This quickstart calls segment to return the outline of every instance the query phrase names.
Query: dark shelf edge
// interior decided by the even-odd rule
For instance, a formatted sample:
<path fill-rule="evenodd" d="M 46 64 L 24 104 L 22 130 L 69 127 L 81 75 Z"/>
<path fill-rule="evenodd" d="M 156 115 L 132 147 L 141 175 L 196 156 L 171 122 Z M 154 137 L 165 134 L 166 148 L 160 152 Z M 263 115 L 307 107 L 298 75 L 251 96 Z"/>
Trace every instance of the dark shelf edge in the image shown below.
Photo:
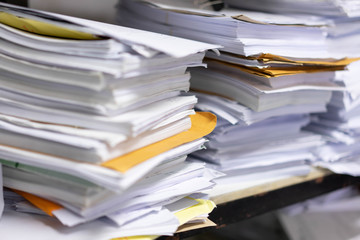
<path fill-rule="evenodd" d="M 15 5 L 23 6 L 24 7 L 28 7 L 28 0 L 0 0 L 0 2 L 3 2 Z"/>
<path fill-rule="evenodd" d="M 174 240 L 182 239 L 206 232 L 226 227 L 227 225 L 249 219 L 256 216 L 282 208 L 326 193 L 352 185 L 356 185 L 360 183 L 360 177 L 358 178 L 346 175 L 331 174 L 324 177 L 320 177 L 315 179 L 264 193 L 221 204 L 217 206 L 210 215 L 210 219 L 217 224 L 217 227 L 212 227 L 194 230 L 177 234 L 171 237 L 162 237 L 158 239 Z"/>
<path fill-rule="evenodd" d="M 279 209 L 283 207 L 315 197 L 350 185 L 360 184 L 360 178 L 358 178 L 346 175 L 331 174 L 324 177 L 316 178 L 316 179 L 293 185 L 283 188 L 237 200 L 219 205 L 210 215 L 210 219 L 218 225 L 218 228 L 224 227 L 229 224 L 248 219 L 264 213 Z"/>

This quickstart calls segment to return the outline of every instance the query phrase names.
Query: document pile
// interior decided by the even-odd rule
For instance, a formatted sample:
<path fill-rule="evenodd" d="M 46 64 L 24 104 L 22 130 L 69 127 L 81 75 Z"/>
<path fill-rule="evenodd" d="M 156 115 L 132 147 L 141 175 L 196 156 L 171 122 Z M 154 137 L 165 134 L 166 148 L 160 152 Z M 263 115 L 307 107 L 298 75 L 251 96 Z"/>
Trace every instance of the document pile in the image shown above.
<path fill-rule="evenodd" d="M 338 72 L 335 77 L 336 81 L 345 86 L 346 91 L 334 93 L 333 97 L 327 107 L 327 112 L 313 117 L 312 123 L 307 129 L 325 135 L 329 140 L 326 146 L 323 146 L 318 149 L 317 153 L 322 161 L 314 164 L 329 168 L 329 169 L 337 173 L 350 174 L 356 176 L 360 176 L 360 101 L 360 87 L 359 83 L 360 69 L 360 60 L 352 63 L 348 66 L 346 71 Z M 345 45 L 344 53 L 353 46 L 354 48 L 352 55 L 357 55 L 359 60 L 360 55 L 360 51 L 355 50 L 359 42 Z M 360 37 L 359 21 L 353 22 L 357 27 L 357 32 L 349 35 Z M 345 38 L 349 38 L 348 34 Z"/>
<path fill-rule="evenodd" d="M 298 13 L 308 14 L 309 17 L 319 18 L 320 17 L 329 24 L 325 27 L 327 38 L 326 43 L 328 50 L 330 56 L 336 58 L 352 57 L 355 61 L 350 64 L 345 71 L 337 72 L 334 78 L 337 83 L 345 87 L 344 91 L 334 92 L 330 102 L 328 105 L 326 113 L 314 116 L 312 123 L 307 129 L 322 134 L 327 137 L 329 141 L 326 146 L 319 147 L 317 154 L 323 162 L 315 163 L 339 173 L 346 173 L 357 176 L 360 176 L 360 163 L 359 159 L 360 151 L 360 126 L 358 122 L 360 117 L 360 86 L 358 80 L 360 72 L 359 70 L 360 64 L 360 46 L 359 42 L 360 36 L 360 6 L 358 1 L 316 1 L 318 2 L 308 1 L 292 2 L 285 0 L 263 1 L 262 0 L 250 1 L 237 1 L 227 0 L 226 2 L 231 5 L 251 9 L 255 9 L 263 11 L 280 12 L 289 14 Z"/>
<path fill-rule="evenodd" d="M 335 17 L 340 16 L 356 17 L 360 17 L 360 2 L 351 0 L 319 0 L 315 1 L 307 0 L 296 1 L 286 0 L 244 0 L 240 1 L 234 0 L 224 0 L 225 3 L 231 6 L 240 8 L 253 10 L 260 11 L 291 14 L 296 13 L 312 14 L 316 15 L 333 16 Z"/>
<path fill-rule="evenodd" d="M 1 221 L 1 236 L 7 239 L 15 237 L 42 239 L 90 239 L 106 239 L 139 235 L 171 235 L 183 224 L 197 217 L 195 224 L 205 224 L 206 215 L 214 206 L 210 201 L 185 197 L 210 189 L 214 184 L 212 180 L 222 174 L 207 168 L 203 164 L 185 161 L 187 154 L 200 149 L 206 141 L 203 137 L 211 132 L 216 124 L 216 117 L 209 113 L 195 113 L 193 108 L 197 100 L 195 96 L 182 96 L 181 92 L 188 91 L 190 74 L 186 72 L 187 67 L 201 66 L 205 50 L 214 49 L 218 46 L 76 18 L 18 7 L 1 3 L 0 8 L 0 66 L 1 70 L 0 77 L 0 161 L 2 165 L 3 186 L 12 189 L 36 206 L 55 218 L 20 214 L 6 211 Z M 34 212 L 33 207 L 22 203 L 17 196 L 9 207 Z M 25 226 L 20 231 L 16 230 L 20 224 Z"/>
<path fill-rule="evenodd" d="M 208 162 L 208 166 L 226 173 L 224 177 L 217 179 L 217 185 L 211 192 L 212 198 L 231 191 L 238 190 L 265 183 L 270 179 L 274 181 L 279 179 L 309 174 L 310 168 L 307 161 L 316 159 L 312 153 L 316 148 L 325 143 L 321 136 L 300 129 L 310 122 L 309 112 L 325 111 L 325 104 L 314 104 L 298 106 L 288 105 L 270 110 L 260 112 L 256 112 L 235 101 L 212 95 L 197 93 L 199 100 L 197 108 L 215 113 L 218 117 L 218 124 L 214 131 L 209 137 L 209 141 L 206 145 L 208 149 L 190 154 L 191 158 Z"/>
<path fill-rule="evenodd" d="M 217 12 L 212 10 L 211 6 L 205 7 L 196 3 L 202 2 L 200 1 L 186 0 L 182 1 L 172 0 L 124 0 L 119 4 L 117 17 L 120 24 L 181 37 L 222 45 L 224 51 L 247 56 L 262 53 L 270 53 L 278 55 L 305 58 L 324 58 L 328 57 L 325 41 L 326 37 L 323 27 L 330 23 L 321 17 L 311 17 L 300 15 L 289 16 L 285 15 L 240 10 L 232 8 L 226 8 Z"/>
<path fill-rule="evenodd" d="M 227 176 L 217 180 L 218 184 L 216 194 L 225 192 L 229 184 L 228 191 L 234 191 L 233 183 L 238 183 L 236 187 L 243 187 L 244 182 L 258 182 L 259 178 L 264 179 L 282 176 L 286 177 L 306 174 L 310 168 L 304 163 L 317 158 L 313 153 L 317 147 L 323 145 L 326 141 L 319 135 L 301 129 L 310 122 L 310 113 L 326 112 L 326 104 L 330 101 L 333 91 L 340 91 L 345 88 L 333 81 L 338 73 L 355 59 L 331 59 L 327 50 L 325 27 L 327 23 L 322 17 L 290 16 L 246 11 L 234 9 L 227 9 L 217 12 L 209 10 L 199 9 L 189 1 L 176 1 L 152 1 L 152 5 L 146 1 L 137 1 L 123 0 L 120 22 L 132 26 L 167 33 L 171 30 L 172 34 L 223 45 L 221 56 L 209 52 L 206 56 L 207 69 L 192 68 L 191 89 L 195 91 L 199 99 L 197 108 L 215 113 L 219 120 L 215 131 L 209 136 L 210 140 L 205 150 L 192 154 L 192 157 L 212 163 L 214 168 L 225 172 Z"/>

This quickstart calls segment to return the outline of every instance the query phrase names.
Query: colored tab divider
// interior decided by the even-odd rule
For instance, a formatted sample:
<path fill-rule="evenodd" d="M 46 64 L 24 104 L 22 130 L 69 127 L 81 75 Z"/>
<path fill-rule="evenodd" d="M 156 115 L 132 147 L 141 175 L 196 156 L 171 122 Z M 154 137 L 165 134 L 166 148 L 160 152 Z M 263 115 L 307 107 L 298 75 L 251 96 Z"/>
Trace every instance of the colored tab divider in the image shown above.
<path fill-rule="evenodd" d="M 123 173 L 135 166 L 145 161 L 162 153 L 170 150 L 181 145 L 201 138 L 207 135 L 213 131 L 216 125 L 217 120 L 215 115 L 211 113 L 207 112 L 198 112 L 194 115 L 190 116 L 192 125 L 190 129 L 178 134 L 163 140 L 147 146 L 140 149 L 111 160 L 101 164 L 102 166 L 116 170 Z"/>

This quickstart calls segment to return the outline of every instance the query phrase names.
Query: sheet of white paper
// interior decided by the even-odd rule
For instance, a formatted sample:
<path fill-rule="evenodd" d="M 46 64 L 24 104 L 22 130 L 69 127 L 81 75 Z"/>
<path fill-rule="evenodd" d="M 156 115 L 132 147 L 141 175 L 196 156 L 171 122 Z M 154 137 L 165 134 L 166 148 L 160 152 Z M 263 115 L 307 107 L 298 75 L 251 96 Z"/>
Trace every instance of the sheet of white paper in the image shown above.
<path fill-rule="evenodd" d="M 182 210 L 195 205 L 199 203 L 195 200 L 188 198 L 183 198 L 173 203 L 169 204 L 165 206 L 168 210 L 174 213 L 178 212 Z"/>
<path fill-rule="evenodd" d="M 226 178 L 226 176 L 215 181 L 217 184 L 213 189 L 207 192 L 210 196 L 210 198 L 219 196 L 228 193 L 241 190 L 276 181 L 283 179 L 289 178 L 295 176 L 299 176 L 308 174 L 311 170 L 310 166 L 302 165 L 304 166 L 299 166 L 282 169 L 278 170 L 274 170 L 267 172 L 257 173 L 240 176 L 232 178 Z"/>
<path fill-rule="evenodd" d="M 352 162 L 351 161 L 349 162 L 336 162 L 332 163 L 322 162 L 315 163 L 315 165 L 317 165 L 321 167 L 327 168 L 332 171 L 339 174 L 346 174 L 354 176 L 360 176 L 360 162 L 356 161 Z"/>
<path fill-rule="evenodd" d="M 150 213 L 131 222 L 121 227 L 123 231 L 122 235 L 123 234 L 132 235 L 170 235 L 175 232 L 179 225 L 179 221 L 170 211 L 164 208 L 159 211 L 150 212 Z"/>
<path fill-rule="evenodd" d="M 118 213 L 113 213 L 106 216 L 113 221 L 119 226 L 120 226 L 124 225 L 129 222 L 137 219 L 152 212 L 158 212 L 160 211 L 162 207 L 161 206 L 157 206 L 155 207 L 151 207 L 140 209 L 133 211 L 126 211 L 128 212 L 123 211 Z"/>
<path fill-rule="evenodd" d="M 151 48 L 165 53 L 174 57 L 182 57 L 199 52 L 211 49 L 217 49 L 222 47 L 219 45 L 211 44 L 179 38 L 161 34 L 157 34 L 152 32 L 145 31 L 113 25 L 82 19 L 66 16 L 61 16 L 63 19 L 68 20 L 81 25 L 86 26 L 93 28 L 100 29 L 104 32 L 109 36 L 120 41 L 130 43 L 130 45 L 138 44 L 146 46 Z"/>

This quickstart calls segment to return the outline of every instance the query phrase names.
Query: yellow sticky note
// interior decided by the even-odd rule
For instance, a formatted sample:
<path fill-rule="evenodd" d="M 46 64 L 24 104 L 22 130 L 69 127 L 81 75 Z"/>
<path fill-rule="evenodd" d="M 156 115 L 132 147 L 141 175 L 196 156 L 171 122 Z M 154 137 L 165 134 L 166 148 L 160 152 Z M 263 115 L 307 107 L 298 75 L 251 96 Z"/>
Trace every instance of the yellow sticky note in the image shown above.
<path fill-rule="evenodd" d="M 206 112 L 198 112 L 194 115 L 190 116 L 191 118 L 192 125 L 190 129 L 186 131 L 176 135 L 155 143 L 142 148 L 117 158 L 107 161 L 101 165 L 105 167 L 111 168 L 120 172 L 125 172 L 138 164 L 143 162 L 162 153 L 172 149 L 181 145 L 195 140 L 205 136 L 213 131 L 216 125 L 216 115 Z"/>
<path fill-rule="evenodd" d="M 193 199 L 199 202 L 199 203 L 175 213 L 175 215 L 178 219 L 181 225 L 200 215 L 209 213 L 216 207 L 215 203 L 210 200 L 198 199 Z"/>
<path fill-rule="evenodd" d="M 59 26 L 52 24 L 31 19 L 16 16 L 12 14 L 4 12 L 0 12 L 0 23 L 29 32 L 36 34 L 44 35 L 54 37 L 74 39 L 87 40 L 91 40 L 100 39 L 100 38 L 92 34 L 84 32 L 74 30 Z"/>
<path fill-rule="evenodd" d="M 160 236 L 130 236 L 128 237 L 123 237 L 111 239 L 112 240 L 153 240 L 159 237 Z"/>

